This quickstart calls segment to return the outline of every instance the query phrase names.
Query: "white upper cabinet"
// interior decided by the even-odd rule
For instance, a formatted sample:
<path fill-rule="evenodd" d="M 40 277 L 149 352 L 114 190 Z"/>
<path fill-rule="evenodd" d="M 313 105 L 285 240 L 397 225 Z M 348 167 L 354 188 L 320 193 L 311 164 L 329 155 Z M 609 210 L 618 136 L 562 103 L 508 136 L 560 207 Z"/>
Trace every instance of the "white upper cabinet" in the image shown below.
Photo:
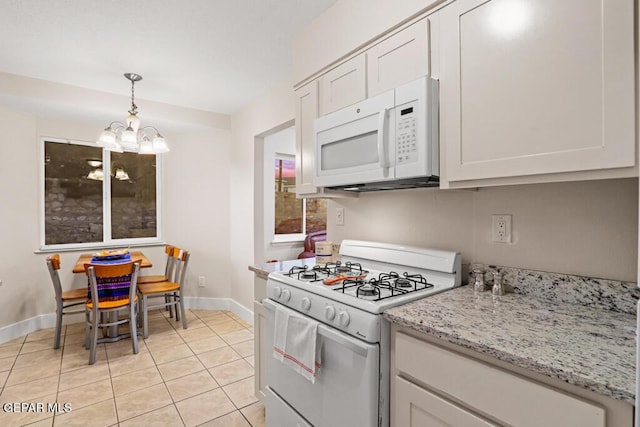
<path fill-rule="evenodd" d="M 319 78 L 320 106 L 320 115 L 324 115 L 363 100 L 366 98 L 366 85 L 365 54 L 360 54 L 331 70 Z"/>
<path fill-rule="evenodd" d="M 314 121 L 318 116 L 318 81 L 313 81 L 305 85 L 295 91 L 295 120 L 296 142 L 296 192 L 297 196 L 306 196 L 318 194 L 318 189 L 313 185 L 314 169 L 315 148 L 314 135 Z"/>
<path fill-rule="evenodd" d="M 429 23 L 427 19 L 423 19 L 376 44 L 366 51 L 367 63 L 367 93 L 369 97 L 392 89 L 403 84 L 414 80 L 429 73 Z"/>
<path fill-rule="evenodd" d="M 635 165 L 634 0 L 457 0 L 439 11 L 439 55 L 441 152 L 445 153 L 443 180 L 449 182 L 630 167 Z"/>

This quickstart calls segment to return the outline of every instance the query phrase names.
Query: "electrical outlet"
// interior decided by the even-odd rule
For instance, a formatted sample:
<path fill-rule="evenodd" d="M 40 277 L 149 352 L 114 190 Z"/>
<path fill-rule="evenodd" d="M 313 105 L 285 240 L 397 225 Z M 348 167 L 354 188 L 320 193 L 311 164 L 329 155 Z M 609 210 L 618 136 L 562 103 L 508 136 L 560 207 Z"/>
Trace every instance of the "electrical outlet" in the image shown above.
<path fill-rule="evenodd" d="M 344 224 L 344 208 L 342 207 L 337 207 L 336 210 L 336 214 L 335 221 L 337 226 L 343 226 Z"/>
<path fill-rule="evenodd" d="M 492 217 L 492 242 L 511 243 L 512 225 L 512 215 L 508 214 L 493 214 Z"/>
<path fill-rule="evenodd" d="M 198 285 L 201 289 L 202 288 L 206 287 L 206 283 L 205 276 L 199 276 L 198 279 Z"/>

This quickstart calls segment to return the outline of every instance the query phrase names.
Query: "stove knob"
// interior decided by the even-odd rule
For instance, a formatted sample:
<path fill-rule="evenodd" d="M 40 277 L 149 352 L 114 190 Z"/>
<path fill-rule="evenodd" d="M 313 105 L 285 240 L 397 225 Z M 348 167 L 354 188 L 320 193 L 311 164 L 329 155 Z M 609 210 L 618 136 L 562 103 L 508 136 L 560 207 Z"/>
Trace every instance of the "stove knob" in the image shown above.
<path fill-rule="evenodd" d="M 282 291 L 282 290 L 279 286 L 275 286 L 273 289 L 273 294 L 276 299 L 279 299 L 281 295 Z"/>
<path fill-rule="evenodd" d="M 345 327 L 349 324 L 350 320 L 350 318 L 349 314 L 345 311 L 341 311 L 338 316 L 338 324 L 343 327 Z"/>
<path fill-rule="evenodd" d="M 332 320 L 335 318 L 336 312 L 334 307 L 332 306 L 326 306 L 325 311 L 325 316 L 327 320 Z"/>
<path fill-rule="evenodd" d="M 301 306 L 304 311 L 308 311 L 309 310 L 311 305 L 311 301 L 308 297 L 304 297 L 301 301 Z"/>
<path fill-rule="evenodd" d="M 287 302 L 290 300 L 291 296 L 290 292 L 288 289 L 284 289 L 282 292 L 282 301 Z"/>

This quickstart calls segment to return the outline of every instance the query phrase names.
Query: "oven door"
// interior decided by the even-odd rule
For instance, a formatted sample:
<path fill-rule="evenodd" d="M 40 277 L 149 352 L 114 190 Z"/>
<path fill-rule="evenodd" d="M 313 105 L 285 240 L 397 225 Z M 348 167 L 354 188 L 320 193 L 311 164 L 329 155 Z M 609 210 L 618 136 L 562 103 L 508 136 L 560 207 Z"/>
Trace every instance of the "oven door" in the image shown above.
<path fill-rule="evenodd" d="M 395 95 L 393 90 L 321 117 L 315 120 L 315 168 L 314 185 L 318 187 L 329 187 L 382 181 L 395 178 L 395 115 L 393 111 Z"/>
<path fill-rule="evenodd" d="M 370 344 L 345 334 L 321 323 L 318 328 L 321 348 L 321 366 L 314 385 L 288 367 L 283 365 L 269 353 L 266 359 L 267 380 L 266 421 L 268 427 L 304 425 L 340 427 L 338 426 L 378 426 L 379 404 L 380 349 L 378 344 Z M 266 298 L 263 302 L 267 314 L 266 341 L 269 347 L 267 351 L 272 353 L 274 332 L 276 302 Z"/>

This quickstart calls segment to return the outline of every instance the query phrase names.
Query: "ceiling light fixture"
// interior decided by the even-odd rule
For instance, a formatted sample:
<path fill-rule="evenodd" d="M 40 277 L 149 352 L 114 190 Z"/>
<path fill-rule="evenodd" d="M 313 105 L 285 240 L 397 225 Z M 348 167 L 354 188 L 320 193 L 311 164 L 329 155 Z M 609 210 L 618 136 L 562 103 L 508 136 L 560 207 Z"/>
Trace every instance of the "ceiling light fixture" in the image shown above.
<path fill-rule="evenodd" d="M 121 152 L 125 151 L 143 154 L 160 154 L 170 151 L 164 138 L 155 127 L 151 126 L 140 127 L 140 120 L 137 116 L 137 107 L 134 100 L 134 90 L 135 82 L 142 80 L 142 76 L 134 73 L 125 73 L 123 76 L 131 82 L 131 108 L 125 124 L 116 120 L 101 132 L 97 145 L 110 151 Z"/>

